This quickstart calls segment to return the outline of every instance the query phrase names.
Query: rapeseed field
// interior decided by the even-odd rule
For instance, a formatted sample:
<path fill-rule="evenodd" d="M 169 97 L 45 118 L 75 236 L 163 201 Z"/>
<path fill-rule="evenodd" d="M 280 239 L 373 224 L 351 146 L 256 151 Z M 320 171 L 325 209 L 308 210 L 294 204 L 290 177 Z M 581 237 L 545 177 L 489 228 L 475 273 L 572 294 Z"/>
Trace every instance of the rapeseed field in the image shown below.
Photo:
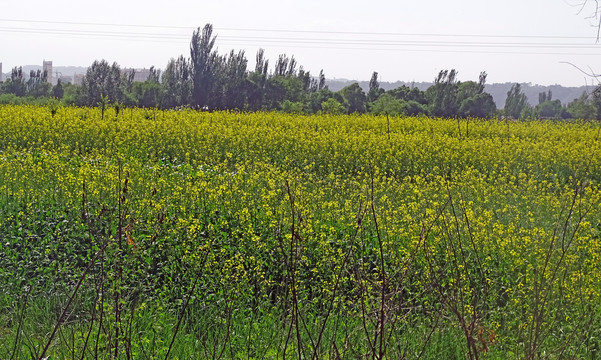
<path fill-rule="evenodd" d="M 52 112 L 44 107 L 0 106 L 0 359 L 64 358 L 325 359 L 529 359 L 598 358 L 601 354 L 601 125 L 597 122 L 510 121 L 413 117 L 303 115 L 127 109 L 120 111 L 65 107 Z"/>

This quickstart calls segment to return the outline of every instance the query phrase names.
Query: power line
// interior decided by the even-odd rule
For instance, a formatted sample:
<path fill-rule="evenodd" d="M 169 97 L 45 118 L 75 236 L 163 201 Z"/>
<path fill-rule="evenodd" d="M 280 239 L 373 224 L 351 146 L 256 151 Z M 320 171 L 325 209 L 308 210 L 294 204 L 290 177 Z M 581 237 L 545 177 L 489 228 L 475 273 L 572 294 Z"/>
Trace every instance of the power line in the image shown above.
<path fill-rule="evenodd" d="M 418 33 L 396 32 L 367 32 L 320 30 L 303 30 L 281 29 L 243 28 L 215 28 L 215 30 L 246 32 L 262 32 L 285 33 L 302 33 L 320 34 L 357 35 L 406 36 L 437 37 L 462 37 L 485 38 L 502 38 L 547 39 L 578 39 L 595 40 L 597 37 L 571 36 L 535 35 L 507 35 L 485 34 L 455 34 L 433 33 Z M 102 23 L 86 22 L 51 21 L 47 20 L 3 19 L 0 19 L 0 22 L 40 23 L 48 24 L 96 26 L 128 27 L 191 30 L 198 28 L 191 26 L 177 26 L 157 25 L 135 24 Z"/>
<path fill-rule="evenodd" d="M 439 53 L 477 54 L 495 54 L 518 55 L 553 55 L 582 56 L 601 56 L 601 53 L 571 53 L 549 52 L 535 52 L 513 51 L 484 51 L 468 50 L 446 49 L 419 49 L 397 48 L 362 48 L 350 47 L 328 46 L 310 46 L 296 45 L 292 47 L 295 49 L 301 48 L 306 49 L 341 50 L 363 50 L 378 51 L 401 52 Z M 263 44 L 261 45 L 254 45 L 255 47 L 270 48 L 280 48 L 282 47 L 268 44 Z M 249 44 L 234 43 L 236 42 L 228 43 L 228 45 L 237 46 L 244 46 Z"/>
<path fill-rule="evenodd" d="M 379 46 L 394 46 L 403 45 L 423 47 L 446 47 L 450 46 L 469 47 L 482 47 L 486 48 L 501 47 L 513 47 L 517 48 L 521 47 L 536 48 L 567 48 L 590 49 L 597 48 L 596 46 L 588 44 L 564 43 L 548 43 L 540 42 L 536 43 L 528 42 L 470 42 L 466 41 L 396 40 L 362 39 L 341 39 L 273 37 L 239 36 L 220 36 L 219 40 L 229 40 L 247 42 L 285 43 L 314 44 L 319 44 Z M 150 33 L 78 30 L 74 30 L 43 28 L 32 29 L 17 27 L 0 27 L 0 32 L 8 32 L 27 33 L 49 35 L 76 35 L 89 36 L 139 38 L 153 40 L 159 39 L 174 40 L 189 40 L 188 36 L 184 35 L 155 33 Z"/>
<path fill-rule="evenodd" d="M 396 40 L 358 39 L 338 39 L 304 38 L 261 37 L 243 36 L 220 36 L 219 40 L 253 43 L 308 44 L 352 45 L 369 47 L 378 46 L 398 46 L 431 47 L 469 47 L 492 48 L 528 48 L 573 49 L 597 49 L 597 46 L 579 43 L 511 42 L 473 42 L 466 41 Z M 188 36 L 175 34 L 104 31 L 76 30 L 44 28 L 33 29 L 16 27 L 0 27 L 0 32 L 22 33 L 48 35 L 70 35 L 81 36 L 112 37 L 134 39 L 163 40 L 187 40 Z"/>
<path fill-rule="evenodd" d="M 446 40 L 423 40 L 359 38 L 345 38 L 261 36 L 248 36 L 225 35 L 217 37 L 220 43 L 231 45 L 259 47 L 285 47 L 340 50 L 387 51 L 448 53 L 539 55 L 599 56 L 601 53 L 574 53 L 569 50 L 595 50 L 599 48 L 593 44 L 558 42 L 492 41 L 460 41 L 452 39 Z M 134 41 L 170 42 L 189 42 L 189 35 L 160 32 L 147 32 L 48 28 L 33 28 L 10 26 L 0 27 L 0 33 L 18 33 L 36 35 L 59 35 L 69 37 L 110 39 Z M 226 29 L 232 31 L 275 32 L 289 34 L 310 34 L 347 35 L 351 34 L 376 37 L 381 35 L 438 37 L 481 38 L 554 40 L 567 39 L 592 39 L 587 37 L 532 36 L 444 34 L 343 32 L 332 31 L 245 29 Z M 113 24 L 57 21 L 0 19 L 0 22 L 25 22 L 50 24 L 128 27 L 166 29 L 189 29 L 188 27 L 176 26 Z M 567 52 L 522 51 L 523 49 L 566 50 Z"/>
<path fill-rule="evenodd" d="M 73 25 L 96 26 L 105 26 L 128 27 L 150 28 L 177 29 L 187 29 L 185 30 L 194 29 L 196 27 L 172 26 L 153 25 L 133 24 L 127 24 L 105 23 L 81 22 L 53 21 L 43 20 L 33 20 L 11 19 L 0 19 L 0 22 L 10 22 L 33 23 L 55 24 L 68 25 Z"/>
<path fill-rule="evenodd" d="M 0 27 L 0 32 L 14 32 L 38 34 L 50 34 L 81 35 L 85 36 L 90 35 L 97 36 L 130 37 L 136 37 L 154 39 L 158 38 L 175 39 L 189 39 L 189 36 L 185 35 L 152 33 L 137 33 L 125 32 L 103 31 L 94 31 L 61 29 L 39 28 L 35 29 L 14 27 Z"/>

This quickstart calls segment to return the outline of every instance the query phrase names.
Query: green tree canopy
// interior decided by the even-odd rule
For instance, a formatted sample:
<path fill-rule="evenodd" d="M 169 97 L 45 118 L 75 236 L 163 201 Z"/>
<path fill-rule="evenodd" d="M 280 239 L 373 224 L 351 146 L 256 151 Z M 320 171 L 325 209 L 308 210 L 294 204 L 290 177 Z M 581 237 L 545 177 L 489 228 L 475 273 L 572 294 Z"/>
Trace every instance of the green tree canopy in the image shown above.
<path fill-rule="evenodd" d="M 323 113 L 334 115 L 336 115 L 344 113 L 345 109 L 345 107 L 338 101 L 333 98 L 328 98 L 326 101 L 322 102 L 321 106 Z"/>
<path fill-rule="evenodd" d="M 182 55 L 179 58 L 170 60 L 162 74 L 161 81 L 163 90 L 162 95 L 162 107 L 171 108 L 178 106 L 190 105 L 191 101 L 193 83 L 191 77 L 189 62 Z"/>
<path fill-rule="evenodd" d="M 52 87 L 47 80 L 47 72 L 39 70 L 35 71 L 31 70 L 29 79 L 26 82 L 26 94 L 35 98 L 43 97 L 49 95 Z"/>
<path fill-rule="evenodd" d="M 405 112 L 405 108 L 406 102 L 402 100 L 396 98 L 392 95 L 388 93 L 384 93 L 375 100 L 371 105 L 371 113 L 378 115 L 403 115 Z"/>
<path fill-rule="evenodd" d="M 120 68 L 116 62 L 111 65 L 105 60 L 100 61 L 95 61 L 87 70 L 81 85 L 81 93 L 83 105 L 94 106 L 101 100 L 101 96 L 105 95 L 110 103 L 123 101 L 123 93 Z"/>
<path fill-rule="evenodd" d="M 504 108 L 505 115 L 516 119 L 520 117 L 522 112 L 527 106 L 527 99 L 526 95 L 522 92 L 520 83 L 515 83 L 508 92 Z"/>
<path fill-rule="evenodd" d="M 457 116 L 459 105 L 457 98 L 458 84 L 456 78 L 457 73 L 455 69 L 451 70 L 444 70 L 440 71 L 433 85 L 426 90 L 426 97 L 429 101 L 430 111 L 431 115 L 442 117 L 448 117 Z"/>
<path fill-rule="evenodd" d="M 366 107 L 367 99 L 366 95 L 358 83 L 354 83 L 340 90 L 340 93 L 344 99 L 346 104 L 346 109 L 348 114 L 355 113 L 366 113 Z"/>
<path fill-rule="evenodd" d="M 405 115 L 414 116 L 428 113 L 424 105 L 413 100 L 405 100 L 396 98 L 388 92 L 387 92 L 382 95 L 374 102 L 372 104 L 371 112 L 378 115 Z"/>
<path fill-rule="evenodd" d="M 536 115 L 543 118 L 564 118 L 567 114 L 564 115 L 564 109 L 560 101 L 561 100 L 546 100 L 536 106 L 534 110 Z"/>
<path fill-rule="evenodd" d="M 405 85 L 403 85 L 395 89 L 389 91 L 386 93 L 390 94 L 396 98 L 402 100 L 409 102 L 410 101 L 414 101 L 421 104 L 426 104 L 429 102 L 426 98 L 425 93 L 416 87 L 411 88 Z"/>
<path fill-rule="evenodd" d="M 7 94 L 13 94 L 19 97 L 25 96 L 26 92 L 26 86 L 23 72 L 22 67 L 14 67 L 11 72 L 10 78 L 5 81 L 2 85 L 2 91 Z"/>
<path fill-rule="evenodd" d="M 571 102 L 567 106 L 567 110 L 571 116 L 571 117 L 579 119 L 590 120 L 597 119 L 598 115 L 597 112 L 597 108 L 593 100 L 592 96 L 585 92 L 578 98 Z"/>
<path fill-rule="evenodd" d="M 374 71 L 370 80 L 369 85 L 369 90 L 367 94 L 367 100 L 368 104 L 370 104 L 377 100 L 385 91 L 380 86 L 380 84 L 378 80 L 378 72 Z"/>
<path fill-rule="evenodd" d="M 52 96 L 57 99 L 62 99 L 64 95 L 64 90 L 62 82 L 60 79 L 58 79 L 57 84 L 52 89 Z"/>
<path fill-rule="evenodd" d="M 462 116 L 467 117 L 488 118 L 494 115 L 496 111 L 496 105 L 491 94 L 485 93 L 481 93 L 467 98 L 462 101 L 459 110 L 459 112 Z"/>
<path fill-rule="evenodd" d="M 212 107 L 209 101 L 210 93 L 212 92 L 215 81 L 214 71 L 217 54 L 213 49 L 216 38 L 212 35 L 214 27 L 210 24 L 206 24 L 202 30 L 199 28 L 194 31 L 190 45 L 190 58 L 191 74 L 193 86 L 192 91 L 192 104 L 198 108 L 207 106 Z"/>
<path fill-rule="evenodd" d="M 492 96 L 484 91 L 487 74 L 485 72 L 481 72 L 477 83 L 473 81 L 469 81 L 458 84 L 457 96 L 457 100 L 459 104 L 458 115 L 465 117 L 487 118 L 493 116 L 496 111 L 496 105 Z"/>

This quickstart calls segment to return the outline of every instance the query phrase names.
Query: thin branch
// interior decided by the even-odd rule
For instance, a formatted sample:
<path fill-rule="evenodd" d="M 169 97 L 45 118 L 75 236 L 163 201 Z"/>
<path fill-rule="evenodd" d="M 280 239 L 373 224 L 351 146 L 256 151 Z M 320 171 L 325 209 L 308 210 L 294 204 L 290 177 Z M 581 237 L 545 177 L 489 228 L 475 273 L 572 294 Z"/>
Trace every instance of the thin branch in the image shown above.
<path fill-rule="evenodd" d="M 591 73 L 588 73 L 576 65 L 570 62 L 562 61 L 560 63 L 566 64 L 570 65 L 575 68 L 582 73 L 587 76 L 596 79 L 601 77 L 601 75 L 595 74 L 591 69 Z M 597 81 L 601 83 L 601 81 L 597 80 Z"/>
<path fill-rule="evenodd" d="M 53 339 L 61 325 L 67 314 L 69 308 L 77 293 L 85 278 L 94 264 L 96 259 L 104 252 L 106 245 L 97 252 L 97 253 L 91 260 L 79 279 L 71 296 L 70 297 L 59 318 L 40 356 L 40 359 L 44 358 L 45 355 L 51 344 Z"/>

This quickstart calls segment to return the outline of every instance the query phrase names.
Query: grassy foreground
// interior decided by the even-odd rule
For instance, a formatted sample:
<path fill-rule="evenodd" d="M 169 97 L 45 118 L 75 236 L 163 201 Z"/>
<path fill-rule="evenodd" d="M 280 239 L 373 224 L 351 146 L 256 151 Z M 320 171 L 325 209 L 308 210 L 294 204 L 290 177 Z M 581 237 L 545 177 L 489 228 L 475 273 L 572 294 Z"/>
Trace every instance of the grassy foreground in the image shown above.
<path fill-rule="evenodd" d="M 577 122 L 512 122 L 359 116 L 301 116 L 272 113 L 251 114 L 180 112 L 128 109 L 116 114 L 113 109 L 71 108 L 53 109 L 5 105 L 0 108 L 0 359 L 66 358 L 319 359 L 529 359 L 598 358 L 601 354 L 601 124 Z"/>

